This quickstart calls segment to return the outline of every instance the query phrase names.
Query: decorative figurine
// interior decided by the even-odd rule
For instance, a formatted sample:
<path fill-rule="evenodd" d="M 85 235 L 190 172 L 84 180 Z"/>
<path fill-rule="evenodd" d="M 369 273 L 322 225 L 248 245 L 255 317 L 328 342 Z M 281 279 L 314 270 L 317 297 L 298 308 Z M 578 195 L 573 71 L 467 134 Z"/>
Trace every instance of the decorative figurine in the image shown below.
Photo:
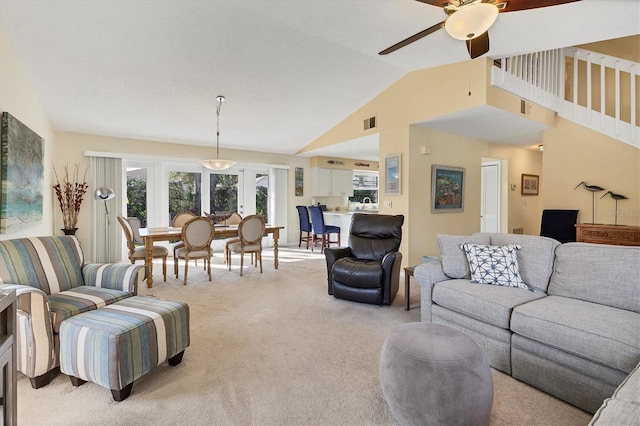
<path fill-rule="evenodd" d="M 585 182 L 587 181 L 581 181 L 574 189 L 574 190 L 581 186 L 582 186 L 588 191 L 592 193 L 592 224 L 595 224 L 595 192 L 601 191 L 605 189 L 601 187 L 596 185 L 589 185 Z"/>
<path fill-rule="evenodd" d="M 604 198 L 607 194 L 608 195 L 615 200 L 615 225 L 618 225 L 618 201 L 627 199 L 629 198 L 623 195 L 614 193 L 611 191 L 607 191 L 600 199 Z"/>

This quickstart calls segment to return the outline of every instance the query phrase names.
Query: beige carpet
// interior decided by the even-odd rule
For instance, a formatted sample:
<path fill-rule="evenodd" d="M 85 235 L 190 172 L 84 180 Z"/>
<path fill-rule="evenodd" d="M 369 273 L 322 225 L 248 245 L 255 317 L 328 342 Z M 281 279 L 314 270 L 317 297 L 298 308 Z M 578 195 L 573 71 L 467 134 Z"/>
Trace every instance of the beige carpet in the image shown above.
<path fill-rule="evenodd" d="M 236 267 L 230 272 L 223 266 L 220 254 L 216 254 L 213 282 L 208 282 L 202 266 L 190 268 L 190 283 L 184 287 L 181 279 L 163 283 L 157 266 L 154 288 L 140 291 L 164 298 L 184 300 L 191 308 L 191 343 L 180 366 L 170 367 L 165 363 L 134 383 L 131 396 L 119 404 L 112 400 L 110 391 L 91 383 L 74 389 L 67 376 L 60 374 L 46 387 L 34 391 L 23 374 L 18 376 L 18 421 L 20 425 L 177 425 L 353 425 L 396 424 L 383 398 L 379 382 L 378 363 L 380 347 L 391 328 L 399 324 L 420 320 L 419 308 L 404 312 L 403 284 L 392 306 L 381 307 L 341 301 L 327 295 L 325 263 L 321 255 L 294 247 L 280 250 L 280 269 L 274 271 L 272 257 L 265 256 L 264 274 L 249 266 L 241 278 Z M 494 372 L 495 399 L 491 420 L 491 425 L 586 425 L 590 415 L 500 373 Z M 419 303 L 419 285 L 412 280 L 412 303 Z"/>

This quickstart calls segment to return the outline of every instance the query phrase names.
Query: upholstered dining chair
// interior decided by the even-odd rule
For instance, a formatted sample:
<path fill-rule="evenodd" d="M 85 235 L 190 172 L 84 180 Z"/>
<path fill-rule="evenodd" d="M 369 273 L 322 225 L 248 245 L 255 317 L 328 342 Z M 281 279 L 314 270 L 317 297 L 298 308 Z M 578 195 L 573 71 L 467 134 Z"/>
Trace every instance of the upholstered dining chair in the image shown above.
<path fill-rule="evenodd" d="M 125 219 L 128 221 L 131 226 L 133 232 L 133 236 L 134 244 L 139 245 L 143 245 L 144 241 L 140 235 L 139 230 L 141 227 L 141 220 L 136 217 L 129 217 Z"/>
<path fill-rule="evenodd" d="M 206 217 L 200 216 L 196 216 L 185 223 L 182 228 L 182 238 L 184 243 L 184 247 L 178 248 L 175 253 L 174 272 L 178 279 L 178 259 L 185 259 L 184 280 L 184 285 L 187 285 L 188 267 L 189 261 L 193 259 L 204 259 L 205 263 L 205 269 L 208 271 L 209 281 L 211 281 L 211 271 L 210 260 L 213 253 L 211 245 L 214 236 L 215 226 L 212 220 Z"/>
<path fill-rule="evenodd" d="M 238 226 L 238 235 L 239 241 L 232 243 L 228 245 L 227 262 L 230 271 L 231 269 L 231 253 L 238 253 L 241 255 L 240 266 L 240 276 L 243 276 L 243 270 L 244 254 L 247 253 L 255 254 L 255 264 L 260 263 L 260 272 L 263 273 L 262 262 L 262 239 L 265 233 L 265 221 L 263 216 L 258 215 L 245 216 Z"/>
<path fill-rule="evenodd" d="M 237 212 L 233 212 L 229 218 L 225 221 L 225 225 L 230 226 L 238 226 L 242 220 L 242 216 Z M 232 237 L 224 240 L 224 261 L 226 265 L 228 257 L 228 245 L 239 241 L 239 237 Z"/>
<path fill-rule="evenodd" d="M 191 212 L 183 212 L 177 214 L 174 218 L 172 222 L 172 228 L 182 228 L 186 222 L 197 216 Z M 177 249 L 184 247 L 183 241 L 174 241 L 171 247 L 171 250 L 175 260 L 175 253 Z"/>
<path fill-rule="evenodd" d="M 139 260 L 145 261 L 146 257 L 146 249 L 145 245 L 136 247 L 134 240 L 134 231 L 129 221 L 124 217 L 118 214 L 117 219 L 123 229 L 124 234 L 127 241 L 128 257 L 132 264 Z M 164 280 L 166 283 L 166 260 L 169 253 L 166 247 L 154 245 L 152 255 L 152 259 L 161 258 L 163 262 L 163 274 Z"/>
<path fill-rule="evenodd" d="M 299 247 L 301 247 L 302 242 L 305 241 L 306 243 L 306 248 L 309 249 L 309 243 L 312 242 L 313 244 L 312 224 L 309 218 L 309 211 L 307 207 L 299 204 L 296 208 L 298 212 L 300 233 L 299 236 Z M 306 232 L 306 236 L 302 235 Z"/>
<path fill-rule="evenodd" d="M 312 252 L 317 239 L 321 241 L 321 252 L 324 252 L 324 249 L 332 244 L 340 245 L 340 239 L 341 229 L 339 226 L 325 225 L 323 212 L 319 206 L 310 206 L 309 209 L 311 216 L 312 227 L 314 235 L 312 245 Z M 337 234 L 337 240 L 331 240 L 330 234 Z"/>

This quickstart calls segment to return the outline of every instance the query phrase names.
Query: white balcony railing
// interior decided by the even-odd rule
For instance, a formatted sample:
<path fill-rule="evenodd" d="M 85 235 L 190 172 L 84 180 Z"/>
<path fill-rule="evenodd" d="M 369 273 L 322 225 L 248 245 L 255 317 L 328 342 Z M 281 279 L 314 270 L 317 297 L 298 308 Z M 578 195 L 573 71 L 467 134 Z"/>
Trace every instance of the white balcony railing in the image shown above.
<path fill-rule="evenodd" d="M 634 146 L 640 149 L 640 129 L 637 122 L 636 76 L 640 75 L 640 64 L 630 61 L 582 49 L 571 48 L 546 51 L 504 58 L 494 61 L 496 66 L 492 67 L 491 84 L 530 101 L 555 111 L 562 117 Z M 613 101 L 613 114 L 606 115 L 606 100 Z M 621 81 L 624 73 L 628 74 L 628 87 L 623 92 Z M 599 78 L 595 81 L 592 71 L 594 67 L 599 68 Z M 593 101 L 598 92 L 600 101 L 596 110 Z M 628 121 L 622 120 L 623 102 Z M 577 66 L 582 61 L 584 65 Z"/>

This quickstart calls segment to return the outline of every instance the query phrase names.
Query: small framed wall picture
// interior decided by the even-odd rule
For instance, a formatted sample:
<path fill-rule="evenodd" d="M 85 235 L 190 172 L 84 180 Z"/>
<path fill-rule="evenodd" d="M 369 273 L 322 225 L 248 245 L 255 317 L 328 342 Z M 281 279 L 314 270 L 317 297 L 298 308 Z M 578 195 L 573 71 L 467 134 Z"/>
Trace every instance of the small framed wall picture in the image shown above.
<path fill-rule="evenodd" d="M 539 175 L 521 174 L 521 195 L 539 195 Z"/>
<path fill-rule="evenodd" d="M 432 165 L 431 209 L 431 213 L 462 212 L 464 207 L 465 168 L 436 165 Z"/>
<path fill-rule="evenodd" d="M 295 196 L 303 196 L 304 190 L 304 169 L 301 167 L 296 167 L 295 170 Z"/>
<path fill-rule="evenodd" d="M 385 156 L 385 195 L 401 195 L 401 154 L 393 154 Z"/>

